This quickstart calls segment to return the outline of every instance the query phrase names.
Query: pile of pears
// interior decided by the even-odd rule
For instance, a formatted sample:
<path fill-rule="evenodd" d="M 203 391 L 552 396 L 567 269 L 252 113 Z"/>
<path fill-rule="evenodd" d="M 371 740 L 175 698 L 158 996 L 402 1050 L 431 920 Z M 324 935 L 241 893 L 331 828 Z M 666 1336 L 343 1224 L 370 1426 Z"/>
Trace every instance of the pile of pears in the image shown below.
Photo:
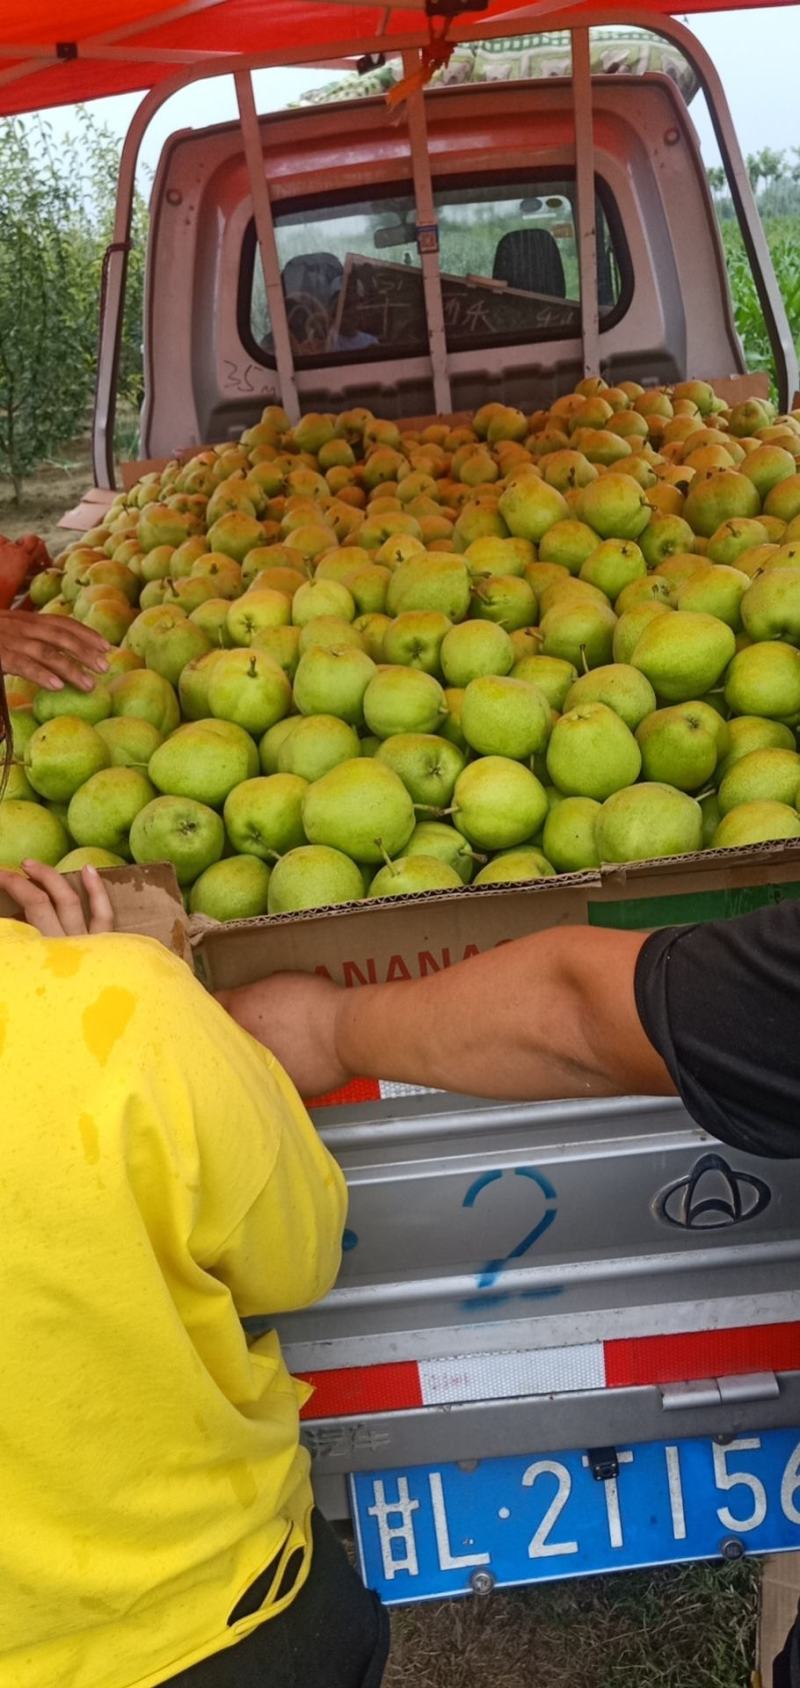
<path fill-rule="evenodd" d="M 726 407 L 709 384 L 695 379 L 667 388 L 590 379 L 534 414 L 487 402 L 469 420 L 405 429 L 364 409 L 305 416 L 295 425 L 274 405 L 239 440 L 174 461 L 115 498 L 104 520 L 33 581 L 32 599 L 42 614 L 75 616 L 111 643 L 108 671 L 90 690 L 43 691 L 9 676 L 15 760 L 0 809 L 0 864 L 15 867 L 32 855 L 68 871 L 84 864 L 172 862 L 191 911 L 225 920 L 478 884 L 514 884 L 610 864 L 800 837 L 800 761 L 794 732 L 800 719 L 800 412 L 780 416 L 765 398 Z"/>

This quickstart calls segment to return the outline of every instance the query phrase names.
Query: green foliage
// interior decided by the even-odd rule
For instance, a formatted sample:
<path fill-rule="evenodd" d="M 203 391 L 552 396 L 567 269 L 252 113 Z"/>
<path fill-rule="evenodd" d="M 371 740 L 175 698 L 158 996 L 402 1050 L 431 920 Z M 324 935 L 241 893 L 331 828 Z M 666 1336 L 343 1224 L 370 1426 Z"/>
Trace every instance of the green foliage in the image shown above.
<path fill-rule="evenodd" d="M 800 353 L 800 148 L 792 148 L 790 153 L 766 147 L 746 158 L 747 172 L 756 198 L 795 345 Z M 727 188 L 726 178 L 721 166 L 707 169 L 707 178 L 718 215 L 732 295 L 737 329 L 740 334 L 748 370 L 769 372 L 774 389 L 774 361 L 758 297 Z"/>
<path fill-rule="evenodd" d="M 18 498 L 24 477 L 68 444 L 84 425 L 94 377 L 103 253 L 112 236 L 118 145 L 112 133 L 79 108 L 77 132 L 56 145 L 46 122 L 11 120 L 0 123 L 0 472 L 10 478 Z M 123 398 L 138 406 L 142 392 L 141 351 L 146 207 L 137 195 L 129 270 L 128 298 L 121 353 L 120 391 Z"/>

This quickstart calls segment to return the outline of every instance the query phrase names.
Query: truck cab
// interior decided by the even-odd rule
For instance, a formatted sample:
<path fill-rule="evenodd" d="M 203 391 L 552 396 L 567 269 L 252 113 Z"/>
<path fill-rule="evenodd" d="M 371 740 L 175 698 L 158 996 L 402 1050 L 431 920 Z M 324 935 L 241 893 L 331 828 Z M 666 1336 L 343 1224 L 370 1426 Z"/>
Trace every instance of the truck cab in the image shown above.
<path fill-rule="evenodd" d="M 574 125 L 570 80 L 562 77 L 432 88 L 424 99 L 435 223 L 419 226 L 410 133 L 380 96 L 316 105 L 259 120 L 298 403 L 303 410 L 341 410 L 360 403 L 391 419 L 436 412 L 422 256 L 426 242 L 437 242 L 449 410 L 474 411 L 488 396 L 529 411 L 549 404 L 583 375 Z M 717 222 L 690 113 L 675 81 L 664 73 L 599 74 L 593 78 L 595 247 L 600 362 L 609 384 L 646 375 L 654 383 L 740 374 L 744 369 Z M 142 423 L 143 456 L 158 457 L 184 446 L 236 436 L 281 396 L 272 323 L 261 264 L 240 126 L 229 124 L 174 135 L 164 149 L 154 184 L 145 323 L 146 392 Z"/>

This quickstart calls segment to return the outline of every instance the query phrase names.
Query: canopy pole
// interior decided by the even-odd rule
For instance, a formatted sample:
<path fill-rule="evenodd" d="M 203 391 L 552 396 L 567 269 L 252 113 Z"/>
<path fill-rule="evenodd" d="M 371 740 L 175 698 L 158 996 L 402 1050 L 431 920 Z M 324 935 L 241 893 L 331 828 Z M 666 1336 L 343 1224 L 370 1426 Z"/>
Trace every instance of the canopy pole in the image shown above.
<path fill-rule="evenodd" d="M 434 200 L 423 89 L 419 88 L 409 94 L 406 102 L 417 219 L 417 236 L 422 275 L 429 349 L 433 382 L 435 412 L 440 415 L 452 413 L 452 405 L 447 356 L 446 336 L 439 261 L 438 218 Z M 420 55 L 416 52 L 403 52 L 404 76 L 412 76 L 420 70 Z"/>
<path fill-rule="evenodd" d="M 254 218 L 276 358 L 279 398 L 293 426 L 300 419 L 300 409 L 291 342 L 272 210 L 250 71 L 239 71 L 234 76 L 236 93 L 253 204 Z"/>
<path fill-rule="evenodd" d="M 597 250 L 593 103 L 589 31 L 587 27 L 571 29 L 571 61 L 576 161 L 577 234 L 584 377 L 600 374 L 599 321 L 597 289 Z"/>

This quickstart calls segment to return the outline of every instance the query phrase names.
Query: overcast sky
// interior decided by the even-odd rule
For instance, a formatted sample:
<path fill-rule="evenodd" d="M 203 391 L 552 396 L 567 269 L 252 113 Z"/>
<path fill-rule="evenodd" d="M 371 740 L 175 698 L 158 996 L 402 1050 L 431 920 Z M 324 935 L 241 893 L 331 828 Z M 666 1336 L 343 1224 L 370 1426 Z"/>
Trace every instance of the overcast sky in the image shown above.
<path fill-rule="evenodd" d="M 685 18 L 708 51 L 722 79 L 744 152 L 755 151 L 766 145 L 787 150 L 800 143 L 800 115 L 798 111 L 797 68 L 800 57 L 800 7 L 788 5 L 754 12 L 718 13 Z M 232 80 L 226 77 L 200 84 L 173 97 L 154 120 L 145 139 L 141 157 L 154 168 L 165 137 L 179 127 L 199 127 L 236 116 Z M 336 74 L 330 71 L 289 70 L 261 72 L 256 78 L 257 101 L 261 110 L 277 109 L 296 98 L 305 88 L 331 81 Z M 94 102 L 93 109 L 122 137 L 141 96 L 131 95 Z M 713 164 L 718 156 L 700 96 L 690 108 L 700 133 L 705 160 Z M 69 109 L 50 113 L 56 132 L 70 124 Z"/>

